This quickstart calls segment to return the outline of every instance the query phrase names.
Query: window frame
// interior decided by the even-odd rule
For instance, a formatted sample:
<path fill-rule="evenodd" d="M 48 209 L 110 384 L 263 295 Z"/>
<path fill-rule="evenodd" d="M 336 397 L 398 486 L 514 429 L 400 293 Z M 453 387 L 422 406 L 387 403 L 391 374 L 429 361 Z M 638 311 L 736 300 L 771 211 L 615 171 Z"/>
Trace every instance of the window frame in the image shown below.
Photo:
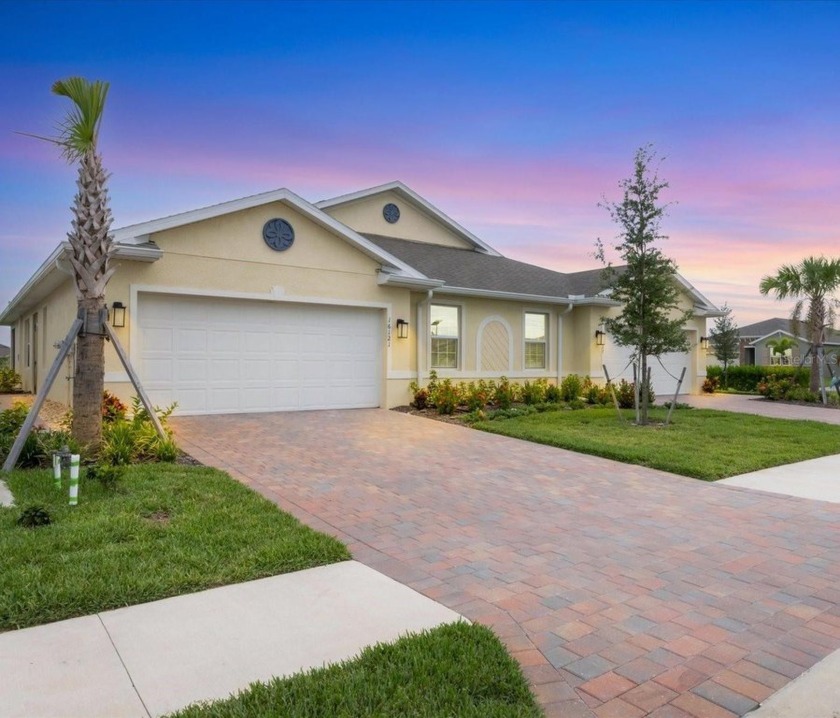
<path fill-rule="evenodd" d="M 428 333 L 429 339 L 429 357 L 428 361 L 430 370 L 446 372 L 456 372 L 461 370 L 463 365 L 462 359 L 464 311 L 462 305 L 458 304 L 439 302 L 432 302 L 429 306 Z M 432 311 L 434 307 L 441 307 L 455 309 L 457 313 L 457 335 L 441 335 L 433 333 L 432 321 Z M 435 365 L 433 361 L 435 354 L 433 347 L 435 339 L 455 340 L 456 344 L 455 353 L 455 366 L 445 366 Z"/>
<path fill-rule="evenodd" d="M 550 321 L 551 313 L 545 310 L 527 309 L 523 311 L 522 328 L 522 370 L 525 372 L 544 373 L 550 371 L 550 350 L 549 346 L 550 338 Z M 544 317 L 544 335 L 542 341 L 535 340 L 527 338 L 528 322 L 529 315 L 538 315 Z M 528 366 L 528 344 L 541 344 L 543 347 L 543 365 L 538 367 Z"/>

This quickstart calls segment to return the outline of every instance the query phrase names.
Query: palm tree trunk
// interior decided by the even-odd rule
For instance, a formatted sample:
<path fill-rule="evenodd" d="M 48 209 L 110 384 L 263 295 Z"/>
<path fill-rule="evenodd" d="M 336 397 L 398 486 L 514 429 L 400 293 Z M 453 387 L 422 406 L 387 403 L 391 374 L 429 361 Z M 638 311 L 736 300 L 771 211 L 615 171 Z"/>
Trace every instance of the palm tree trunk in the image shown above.
<path fill-rule="evenodd" d="M 78 336 L 76 343 L 76 352 L 75 373 L 73 385 L 73 406 L 72 433 L 74 437 L 89 452 L 96 451 L 101 443 L 102 433 L 102 418 L 101 411 L 104 388 L 104 336 L 100 321 L 101 313 L 105 306 L 104 299 L 85 299 L 78 302 L 79 310 L 84 312 L 86 330 Z"/>

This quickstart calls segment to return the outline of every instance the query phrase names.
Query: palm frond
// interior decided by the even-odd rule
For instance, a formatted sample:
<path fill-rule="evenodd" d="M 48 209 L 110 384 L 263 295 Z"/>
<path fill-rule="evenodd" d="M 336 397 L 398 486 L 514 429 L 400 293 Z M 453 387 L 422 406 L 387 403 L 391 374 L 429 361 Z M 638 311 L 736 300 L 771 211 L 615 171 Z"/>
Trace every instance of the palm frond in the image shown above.
<path fill-rule="evenodd" d="M 65 80 L 56 81 L 51 88 L 53 93 L 69 99 L 75 104 L 59 127 L 59 135 L 54 141 L 62 147 L 63 154 L 70 161 L 76 160 L 95 148 L 97 142 L 99 128 L 110 83 L 96 80 L 92 82 L 80 77 L 72 77 Z"/>

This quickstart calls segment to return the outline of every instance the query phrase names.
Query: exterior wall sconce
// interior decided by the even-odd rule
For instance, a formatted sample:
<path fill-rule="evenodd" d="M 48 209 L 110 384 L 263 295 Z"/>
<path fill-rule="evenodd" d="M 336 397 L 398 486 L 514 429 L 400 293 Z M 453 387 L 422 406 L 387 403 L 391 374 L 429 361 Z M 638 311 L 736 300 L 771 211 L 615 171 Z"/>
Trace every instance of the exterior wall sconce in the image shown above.
<path fill-rule="evenodd" d="M 116 301 L 112 303 L 112 315 L 113 317 L 112 326 L 116 328 L 125 327 L 126 308 L 122 302 Z"/>
<path fill-rule="evenodd" d="M 408 321 L 401 319 L 397 319 L 396 324 L 397 331 L 397 335 L 399 339 L 404 339 L 408 338 L 408 329 L 409 325 Z"/>
<path fill-rule="evenodd" d="M 605 343 L 605 333 L 601 330 L 596 330 L 595 335 L 595 342 L 597 346 L 603 347 Z"/>
<path fill-rule="evenodd" d="M 709 338 L 707 337 L 701 337 L 700 340 L 700 346 L 701 350 L 703 350 L 708 351 L 709 345 Z"/>

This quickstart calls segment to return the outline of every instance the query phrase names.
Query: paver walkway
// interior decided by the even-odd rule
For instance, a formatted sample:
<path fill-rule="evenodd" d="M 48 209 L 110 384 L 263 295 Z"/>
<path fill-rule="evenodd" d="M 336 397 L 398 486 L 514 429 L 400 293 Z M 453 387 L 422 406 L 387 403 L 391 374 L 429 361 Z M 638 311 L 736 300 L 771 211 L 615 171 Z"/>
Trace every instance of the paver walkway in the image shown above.
<path fill-rule="evenodd" d="M 721 394 L 710 394 L 687 395 L 680 397 L 680 401 L 698 408 L 753 414 L 773 418 L 781 418 L 797 420 L 809 420 L 840 425 L 840 409 L 825 407 L 819 404 L 802 405 L 769 401 L 750 395 Z"/>
<path fill-rule="evenodd" d="M 383 410 L 173 418 L 178 442 L 201 462 L 221 467 L 316 528 L 346 540 L 355 558 L 470 618 L 492 626 L 524 668 L 549 716 L 717 717 L 741 715 L 840 646 L 840 505 L 720 486 Z"/>

